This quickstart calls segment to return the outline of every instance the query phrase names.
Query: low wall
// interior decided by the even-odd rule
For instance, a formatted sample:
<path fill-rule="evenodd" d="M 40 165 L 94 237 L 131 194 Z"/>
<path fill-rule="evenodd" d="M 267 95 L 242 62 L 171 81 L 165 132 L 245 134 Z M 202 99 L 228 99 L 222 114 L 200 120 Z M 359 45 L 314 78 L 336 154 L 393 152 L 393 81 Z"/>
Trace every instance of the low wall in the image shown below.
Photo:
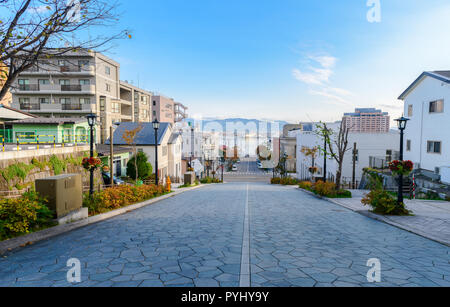
<path fill-rule="evenodd" d="M 90 149 L 89 144 L 84 146 L 65 147 L 34 150 L 13 151 L 1 152 L 0 155 L 0 166 L 3 166 L 3 162 L 6 161 L 6 164 L 10 160 L 30 159 L 34 157 L 49 156 L 53 155 L 68 154 L 80 152 L 88 152 Z"/>

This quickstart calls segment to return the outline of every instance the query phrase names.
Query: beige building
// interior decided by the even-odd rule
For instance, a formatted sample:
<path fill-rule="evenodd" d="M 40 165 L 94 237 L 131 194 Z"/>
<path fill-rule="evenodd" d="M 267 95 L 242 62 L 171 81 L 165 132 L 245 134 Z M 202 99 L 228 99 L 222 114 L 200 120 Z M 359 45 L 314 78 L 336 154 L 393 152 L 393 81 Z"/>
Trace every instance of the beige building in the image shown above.
<path fill-rule="evenodd" d="M 20 74 L 15 83 L 13 94 L 13 107 L 42 117 L 83 117 L 94 112 L 98 117 L 98 137 L 97 142 L 104 143 L 109 137 L 110 128 L 113 123 L 149 120 L 151 93 L 139 89 L 120 80 L 120 64 L 100 53 L 85 50 L 83 51 L 66 53 L 62 56 L 56 56 L 49 59 L 39 60 L 35 66 L 27 71 Z"/>
<path fill-rule="evenodd" d="M 175 102 L 173 98 L 171 98 L 161 95 L 156 95 L 152 97 L 152 121 L 156 119 L 161 122 L 167 122 L 173 124 L 176 122 L 180 122 L 187 117 L 187 108 L 182 104 L 178 102 Z"/>
<path fill-rule="evenodd" d="M 297 164 L 297 139 L 294 131 L 298 131 L 302 129 L 302 125 L 290 124 L 286 124 L 283 128 L 283 133 L 279 140 L 279 147 L 280 149 L 278 154 L 280 158 L 286 155 L 287 159 L 286 164 L 286 168 L 288 172 L 296 172 Z"/>
<path fill-rule="evenodd" d="M 374 108 L 360 108 L 356 109 L 354 113 L 345 113 L 343 119 L 345 123 L 346 127 L 350 127 L 350 132 L 355 133 L 388 133 L 390 129 L 390 117 L 387 112 L 383 112 Z"/>

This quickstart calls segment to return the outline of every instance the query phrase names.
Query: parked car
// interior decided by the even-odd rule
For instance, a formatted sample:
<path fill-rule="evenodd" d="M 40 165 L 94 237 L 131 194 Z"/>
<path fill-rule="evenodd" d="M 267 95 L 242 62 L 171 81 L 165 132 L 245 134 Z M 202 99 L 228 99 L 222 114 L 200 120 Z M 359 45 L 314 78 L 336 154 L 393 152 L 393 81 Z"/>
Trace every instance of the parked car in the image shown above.
<path fill-rule="evenodd" d="M 237 165 L 233 165 L 232 170 L 233 171 L 237 171 L 238 170 Z"/>
<path fill-rule="evenodd" d="M 110 185 L 111 183 L 110 174 L 108 173 L 102 173 L 103 180 L 105 185 Z M 114 176 L 114 184 L 117 185 L 122 185 L 126 183 L 122 180 Z"/>

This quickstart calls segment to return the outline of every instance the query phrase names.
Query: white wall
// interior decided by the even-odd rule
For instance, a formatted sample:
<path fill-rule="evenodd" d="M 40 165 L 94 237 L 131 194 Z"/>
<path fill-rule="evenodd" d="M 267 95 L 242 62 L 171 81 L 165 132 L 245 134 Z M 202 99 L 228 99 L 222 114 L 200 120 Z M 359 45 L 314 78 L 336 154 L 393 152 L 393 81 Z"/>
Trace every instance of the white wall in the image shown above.
<path fill-rule="evenodd" d="M 404 106 L 405 110 L 405 116 L 411 119 L 408 123 L 405 133 L 405 159 L 413 161 L 415 164 L 420 163 L 420 167 L 430 171 L 434 171 L 436 167 L 450 166 L 450 85 L 442 82 L 434 78 L 426 77 L 422 82 L 418 84 L 406 98 Z M 444 99 L 444 113 L 429 113 L 429 102 Z M 442 141 L 442 154 L 427 153 L 427 141 Z M 413 104 L 413 115 L 408 117 L 408 106 Z M 411 139 L 411 151 L 406 151 L 406 141 Z"/>
<path fill-rule="evenodd" d="M 353 170 L 353 162 L 352 153 L 355 141 L 357 143 L 358 155 L 358 161 L 356 165 L 356 179 L 359 181 L 362 177 L 363 169 L 369 167 L 369 157 L 374 157 L 385 158 L 387 149 L 393 152 L 399 151 L 400 138 L 398 132 L 392 131 L 388 133 L 350 133 L 348 149 L 344 157 L 342 178 L 349 182 L 351 181 Z M 297 136 L 297 175 L 299 179 L 309 176 L 308 170 L 311 165 L 311 159 L 305 157 L 301 151 L 304 146 L 311 148 L 317 146 L 323 148 L 323 140 L 313 132 L 300 132 Z M 329 157 L 327 161 L 327 170 L 328 176 L 332 175 L 336 176 L 337 164 L 334 158 Z M 314 163 L 319 169 L 323 169 L 323 156 L 321 153 Z M 339 124 L 332 123 L 327 126 L 337 132 L 339 129 Z M 323 173 L 319 172 L 315 177 L 323 177 Z"/>

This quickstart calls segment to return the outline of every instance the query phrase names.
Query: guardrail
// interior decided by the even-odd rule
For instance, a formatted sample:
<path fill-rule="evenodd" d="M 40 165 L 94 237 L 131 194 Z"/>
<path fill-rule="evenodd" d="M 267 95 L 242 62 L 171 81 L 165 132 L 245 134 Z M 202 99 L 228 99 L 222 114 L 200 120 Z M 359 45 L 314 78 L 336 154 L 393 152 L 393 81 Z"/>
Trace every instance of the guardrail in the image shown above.
<path fill-rule="evenodd" d="M 42 145 L 47 145 L 51 144 L 53 148 L 60 147 L 65 147 L 70 146 L 69 144 L 77 146 L 80 144 L 89 144 L 89 135 L 63 135 L 61 144 L 57 142 L 57 135 L 16 135 L 16 141 L 17 151 L 21 151 L 20 145 L 36 145 L 37 150 L 41 149 Z M 2 150 L 4 153 L 6 147 L 4 138 L 2 138 Z"/>

